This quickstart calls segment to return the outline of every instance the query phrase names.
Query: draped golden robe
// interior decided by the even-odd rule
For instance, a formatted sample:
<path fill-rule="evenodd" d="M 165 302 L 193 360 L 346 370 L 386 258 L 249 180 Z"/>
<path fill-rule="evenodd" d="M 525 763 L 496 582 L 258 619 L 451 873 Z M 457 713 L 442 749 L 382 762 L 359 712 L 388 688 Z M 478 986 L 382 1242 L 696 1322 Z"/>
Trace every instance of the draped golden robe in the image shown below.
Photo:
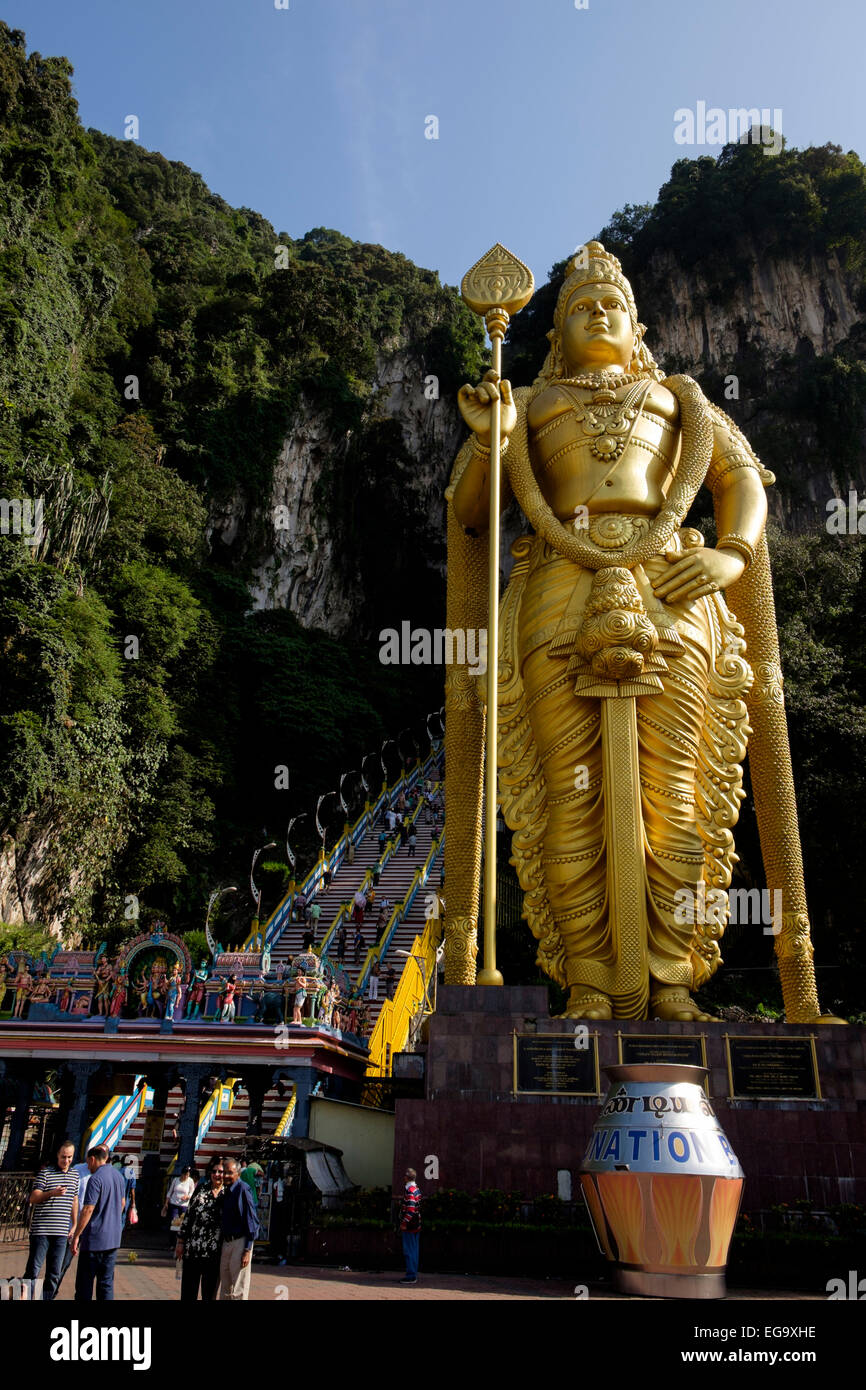
<path fill-rule="evenodd" d="M 625 912 L 613 872 L 618 836 L 624 833 L 612 810 L 613 781 L 628 773 L 617 760 L 629 756 L 626 746 L 603 750 L 601 697 L 576 691 L 575 646 L 594 575 L 562 558 L 538 537 L 516 543 L 517 562 L 503 602 L 500 661 L 500 792 L 505 819 L 514 832 L 514 860 L 526 898 L 526 913 L 546 969 L 563 984 L 588 986 L 611 996 L 617 1017 L 642 1017 L 648 1005 L 650 979 L 693 989 L 709 976 L 719 962 L 716 924 L 694 922 L 698 883 L 727 888 L 735 856 L 731 831 L 742 795 L 740 766 L 749 733 L 744 698 L 752 672 L 741 656 L 741 631 L 719 595 L 664 605 L 653 594 L 649 583 L 669 568 L 661 556 L 632 572 L 649 616 L 659 630 L 660 689 L 611 697 L 635 700 L 638 802 L 634 809 L 643 850 L 639 902 Z"/>

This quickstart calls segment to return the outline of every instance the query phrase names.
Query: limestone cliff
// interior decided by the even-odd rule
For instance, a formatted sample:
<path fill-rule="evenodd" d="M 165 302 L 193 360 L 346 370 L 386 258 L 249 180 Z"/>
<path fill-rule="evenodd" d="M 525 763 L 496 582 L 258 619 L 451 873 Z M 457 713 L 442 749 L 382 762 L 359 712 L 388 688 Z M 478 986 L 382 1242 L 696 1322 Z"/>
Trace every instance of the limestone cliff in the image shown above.
<path fill-rule="evenodd" d="M 253 609 L 287 609 L 306 626 L 320 628 L 336 636 L 361 629 L 371 634 L 385 616 L 371 605 L 369 588 L 363 581 L 368 544 L 379 551 L 381 568 L 399 574 L 409 556 L 422 558 L 427 593 L 444 583 L 443 490 L 463 431 L 454 396 L 428 398 L 436 387 L 424 385 L 435 372 L 435 364 L 421 362 L 416 344 L 404 341 L 378 354 L 363 418 L 356 429 L 339 429 L 325 404 L 306 392 L 298 402 L 291 429 L 279 449 L 268 497 L 251 501 L 239 492 L 213 511 L 210 529 L 211 544 L 231 551 L 250 566 L 248 584 Z M 405 519 L 414 525 L 389 532 L 380 524 L 361 536 L 363 554 L 354 553 L 351 538 L 355 502 L 347 515 L 336 503 L 347 494 L 365 493 L 374 519 L 388 489 L 396 489 Z M 396 470 L 377 457 L 374 428 L 389 424 L 399 457 Z M 414 620 L 419 600 L 406 595 L 404 616 Z"/>
<path fill-rule="evenodd" d="M 741 270 L 730 296 L 721 304 L 708 274 L 701 268 L 682 269 L 672 252 L 657 254 L 635 285 L 639 311 L 649 326 L 648 342 L 665 370 L 688 372 L 700 381 L 708 395 L 738 422 L 764 460 L 777 474 L 777 484 L 769 493 L 771 515 L 788 530 L 807 532 L 822 528 L 827 518 L 827 500 L 856 488 L 865 496 L 862 453 L 846 439 L 833 438 L 831 413 L 836 407 L 831 380 L 823 403 L 821 397 L 821 358 L 827 370 L 841 356 L 860 358 L 865 324 L 860 273 L 843 268 L 836 254 L 763 258 L 753 242 L 739 245 L 736 258 Z M 855 435 L 863 436 L 862 421 L 853 421 Z"/>

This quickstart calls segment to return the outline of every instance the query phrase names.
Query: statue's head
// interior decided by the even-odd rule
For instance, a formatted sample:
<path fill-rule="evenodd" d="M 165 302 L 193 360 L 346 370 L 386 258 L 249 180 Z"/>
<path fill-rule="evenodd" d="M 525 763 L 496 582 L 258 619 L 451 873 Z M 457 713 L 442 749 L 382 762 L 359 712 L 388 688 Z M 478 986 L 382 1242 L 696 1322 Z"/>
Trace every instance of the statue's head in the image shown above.
<path fill-rule="evenodd" d="M 553 328 L 548 336 L 552 348 L 541 374 L 545 381 L 589 370 L 595 371 L 614 366 L 648 375 L 661 376 L 651 355 L 643 344 L 644 326 L 638 320 L 633 292 L 618 259 L 606 251 L 599 241 L 590 241 L 571 260 L 557 301 Z"/>

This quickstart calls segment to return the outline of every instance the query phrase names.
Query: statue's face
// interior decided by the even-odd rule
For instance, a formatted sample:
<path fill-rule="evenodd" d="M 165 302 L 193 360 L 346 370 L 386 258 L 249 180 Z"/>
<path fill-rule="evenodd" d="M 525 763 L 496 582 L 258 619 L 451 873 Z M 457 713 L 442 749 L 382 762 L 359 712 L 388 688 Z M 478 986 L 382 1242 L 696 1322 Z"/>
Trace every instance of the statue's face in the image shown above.
<path fill-rule="evenodd" d="M 561 333 L 562 353 L 571 372 L 589 367 L 595 369 L 612 366 L 628 367 L 636 343 L 626 300 L 616 286 L 600 283 L 584 285 L 574 292 L 567 306 Z"/>

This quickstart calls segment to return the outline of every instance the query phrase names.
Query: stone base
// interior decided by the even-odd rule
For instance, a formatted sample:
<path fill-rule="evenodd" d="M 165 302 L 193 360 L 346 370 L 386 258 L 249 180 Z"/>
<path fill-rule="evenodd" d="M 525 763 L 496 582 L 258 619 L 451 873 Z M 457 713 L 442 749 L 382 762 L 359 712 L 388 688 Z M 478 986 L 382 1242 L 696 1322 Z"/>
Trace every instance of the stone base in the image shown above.
<path fill-rule="evenodd" d="M 656 1273 L 615 1265 L 614 1270 L 614 1286 L 618 1292 L 631 1296 L 683 1299 L 722 1299 L 726 1297 L 726 1286 L 724 1274 L 719 1273 L 687 1274 Z"/>
<path fill-rule="evenodd" d="M 743 1211 L 753 1211 L 806 1198 L 820 1209 L 846 1202 L 866 1202 L 866 1028 L 853 1026 L 843 1028 L 772 1023 L 673 1023 L 588 1020 L 589 1032 L 598 1036 L 599 1067 L 619 1062 L 618 1035 L 702 1036 L 705 1042 L 710 1094 L 720 1122 L 746 1174 Z M 429 1155 L 438 1159 L 438 1185 L 468 1191 L 494 1188 L 532 1196 L 579 1188 L 577 1173 L 600 1107 L 600 1098 L 513 1094 L 513 1033 L 538 1032 L 574 1038 L 575 1021 L 549 1018 L 546 987 L 497 988 L 446 987 L 439 990 L 437 1014 L 430 1020 L 425 1100 L 397 1101 L 395 1133 L 395 1184 L 409 1165 L 423 1173 Z M 748 1100 L 729 1097 L 725 1034 L 736 1036 L 777 1037 L 814 1034 L 822 1100 Z M 437 1188 L 429 1179 L 422 1185 L 427 1193 Z"/>

